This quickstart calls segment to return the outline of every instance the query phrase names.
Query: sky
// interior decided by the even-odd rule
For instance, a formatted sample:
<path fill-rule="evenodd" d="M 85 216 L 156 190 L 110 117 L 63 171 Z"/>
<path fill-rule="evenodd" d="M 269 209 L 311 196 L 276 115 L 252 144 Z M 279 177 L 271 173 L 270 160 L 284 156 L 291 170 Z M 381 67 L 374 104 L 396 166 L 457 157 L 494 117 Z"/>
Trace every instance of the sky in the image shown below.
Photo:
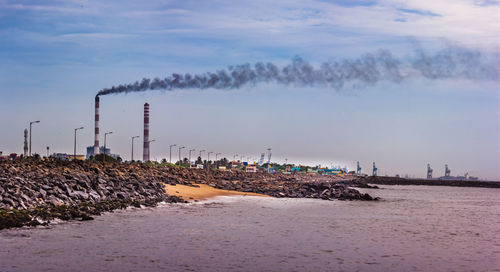
<path fill-rule="evenodd" d="M 298 56 L 317 68 L 323 63 L 353 59 L 383 49 L 402 61 L 414 58 L 416 46 L 430 54 L 451 48 L 462 48 L 480 54 L 481 61 L 494 68 L 495 76 L 433 78 L 417 76 L 398 82 L 382 79 L 373 83 L 334 88 L 319 84 L 281 84 L 273 81 L 244 85 L 238 88 L 214 89 L 155 90 L 125 94 L 101 96 L 101 144 L 104 131 L 113 131 L 108 140 L 108 146 L 125 159 L 130 159 L 132 136 L 142 135 L 143 103 L 151 104 L 151 159 L 169 158 L 169 145 L 185 146 L 183 158 L 189 149 L 213 151 L 231 159 L 235 154 L 253 159 L 272 147 L 272 161 L 328 166 L 337 165 L 354 170 L 358 160 L 365 173 L 371 173 L 372 162 L 376 162 L 380 174 L 425 177 L 428 162 L 434 170 L 434 176 L 444 175 L 444 165 L 448 163 L 453 175 L 469 174 L 484 179 L 500 180 L 500 115 L 499 104 L 500 2 L 491 0 L 451 0 L 269 1 L 260 0 L 222 1 L 12 1 L 0 0 L 0 151 L 22 153 L 24 131 L 34 119 L 42 122 L 33 126 L 32 137 L 33 152 L 45 154 L 48 145 L 51 152 L 72 153 L 75 127 L 85 127 L 78 133 L 77 152 L 84 155 L 86 146 L 93 145 L 94 97 L 100 90 L 146 78 L 164 78 L 174 74 L 215 72 L 233 65 L 270 61 L 280 67 L 288 64 Z M 135 157 L 142 157 L 141 140 L 136 140 Z M 172 158 L 177 159 L 179 150 L 174 149 Z"/>

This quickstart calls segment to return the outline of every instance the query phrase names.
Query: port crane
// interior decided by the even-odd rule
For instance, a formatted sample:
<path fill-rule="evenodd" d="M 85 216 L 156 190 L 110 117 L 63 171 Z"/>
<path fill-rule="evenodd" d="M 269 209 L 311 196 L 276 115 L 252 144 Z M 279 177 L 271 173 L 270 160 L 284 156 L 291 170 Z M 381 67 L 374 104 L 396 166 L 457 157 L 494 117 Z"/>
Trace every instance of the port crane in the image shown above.
<path fill-rule="evenodd" d="M 445 164 L 445 177 L 449 177 L 451 173 L 451 170 L 449 169 L 447 164 Z"/>
<path fill-rule="evenodd" d="M 432 179 L 432 176 L 433 170 L 430 166 L 430 164 L 427 164 L 427 179 Z"/>

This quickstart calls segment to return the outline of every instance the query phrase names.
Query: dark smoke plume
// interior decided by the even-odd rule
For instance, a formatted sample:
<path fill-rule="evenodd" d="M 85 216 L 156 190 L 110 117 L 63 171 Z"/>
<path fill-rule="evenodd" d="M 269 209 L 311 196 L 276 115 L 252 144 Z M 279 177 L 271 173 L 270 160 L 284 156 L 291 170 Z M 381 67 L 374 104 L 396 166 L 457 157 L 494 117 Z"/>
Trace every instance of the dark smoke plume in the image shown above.
<path fill-rule="evenodd" d="M 247 64 L 232 66 L 226 69 L 202 74 L 173 74 L 163 79 L 156 78 L 152 80 L 146 78 L 131 84 L 120 85 L 101 90 L 97 95 L 102 95 L 144 91 L 151 90 L 200 89 L 214 88 L 219 89 L 236 89 L 243 86 L 261 83 L 273 83 L 302 86 L 323 86 L 339 90 L 346 87 L 358 88 L 374 84 L 380 81 L 400 82 L 410 78 L 445 79 L 497 80 L 499 75 L 498 68 L 493 64 L 486 62 L 480 52 L 456 46 L 449 46 L 432 54 L 427 53 L 415 43 L 414 56 L 401 59 L 394 57 L 389 50 L 380 50 L 375 53 L 364 54 L 360 58 L 326 62 L 317 67 L 313 66 L 299 57 L 295 57 L 290 64 L 283 67 L 279 67 L 272 63 L 265 63 L 259 62 L 253 65 Z"/>

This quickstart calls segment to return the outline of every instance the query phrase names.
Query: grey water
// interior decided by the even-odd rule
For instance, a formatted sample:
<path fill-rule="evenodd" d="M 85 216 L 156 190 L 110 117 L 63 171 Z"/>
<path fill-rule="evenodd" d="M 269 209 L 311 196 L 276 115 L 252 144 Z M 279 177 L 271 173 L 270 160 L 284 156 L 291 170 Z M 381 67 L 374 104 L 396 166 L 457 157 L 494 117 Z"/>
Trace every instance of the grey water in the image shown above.
<path fill-rule="evenodd" d="M 223 197 L 191 204 L 162 205 L 154 208 L 123 210 L 97 217 L 94 221 L 57 223 L 46 227 L 0 230 L 0 271 L 500 271 L 500 189 L 444 187 L 432 186 L 380 186 L 383 188 L 361 190 L 383 199 L 377 202 L 345 201 L 329 201 L 309 199 L 283 199 L 239 196 Z"/>

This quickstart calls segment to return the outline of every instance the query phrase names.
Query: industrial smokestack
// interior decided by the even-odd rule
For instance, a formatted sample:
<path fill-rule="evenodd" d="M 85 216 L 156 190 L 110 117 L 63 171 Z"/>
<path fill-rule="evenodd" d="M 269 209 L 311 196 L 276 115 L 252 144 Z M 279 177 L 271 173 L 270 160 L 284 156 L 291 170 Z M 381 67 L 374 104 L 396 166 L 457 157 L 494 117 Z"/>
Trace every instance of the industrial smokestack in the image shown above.
<path fill-rule="evenodd" d="M 143 161 L 145 161 L 145 162 L 150 160 L 150 152 L 149 148 L 150 144 L 149 139 L 149 105 L 150 104 L 146 103 L 144 105 L 144 133 L 143 140 L 144 138 L 143 151 Z"/>
<path fill-rule="evenodd" d="M 98 155 L 100 153 L 99 142 L 99 107 L 100 102 L 99 95 L 96 95 L 95 100 L 95 133 L 94 152 L 94 156 Z"/>

